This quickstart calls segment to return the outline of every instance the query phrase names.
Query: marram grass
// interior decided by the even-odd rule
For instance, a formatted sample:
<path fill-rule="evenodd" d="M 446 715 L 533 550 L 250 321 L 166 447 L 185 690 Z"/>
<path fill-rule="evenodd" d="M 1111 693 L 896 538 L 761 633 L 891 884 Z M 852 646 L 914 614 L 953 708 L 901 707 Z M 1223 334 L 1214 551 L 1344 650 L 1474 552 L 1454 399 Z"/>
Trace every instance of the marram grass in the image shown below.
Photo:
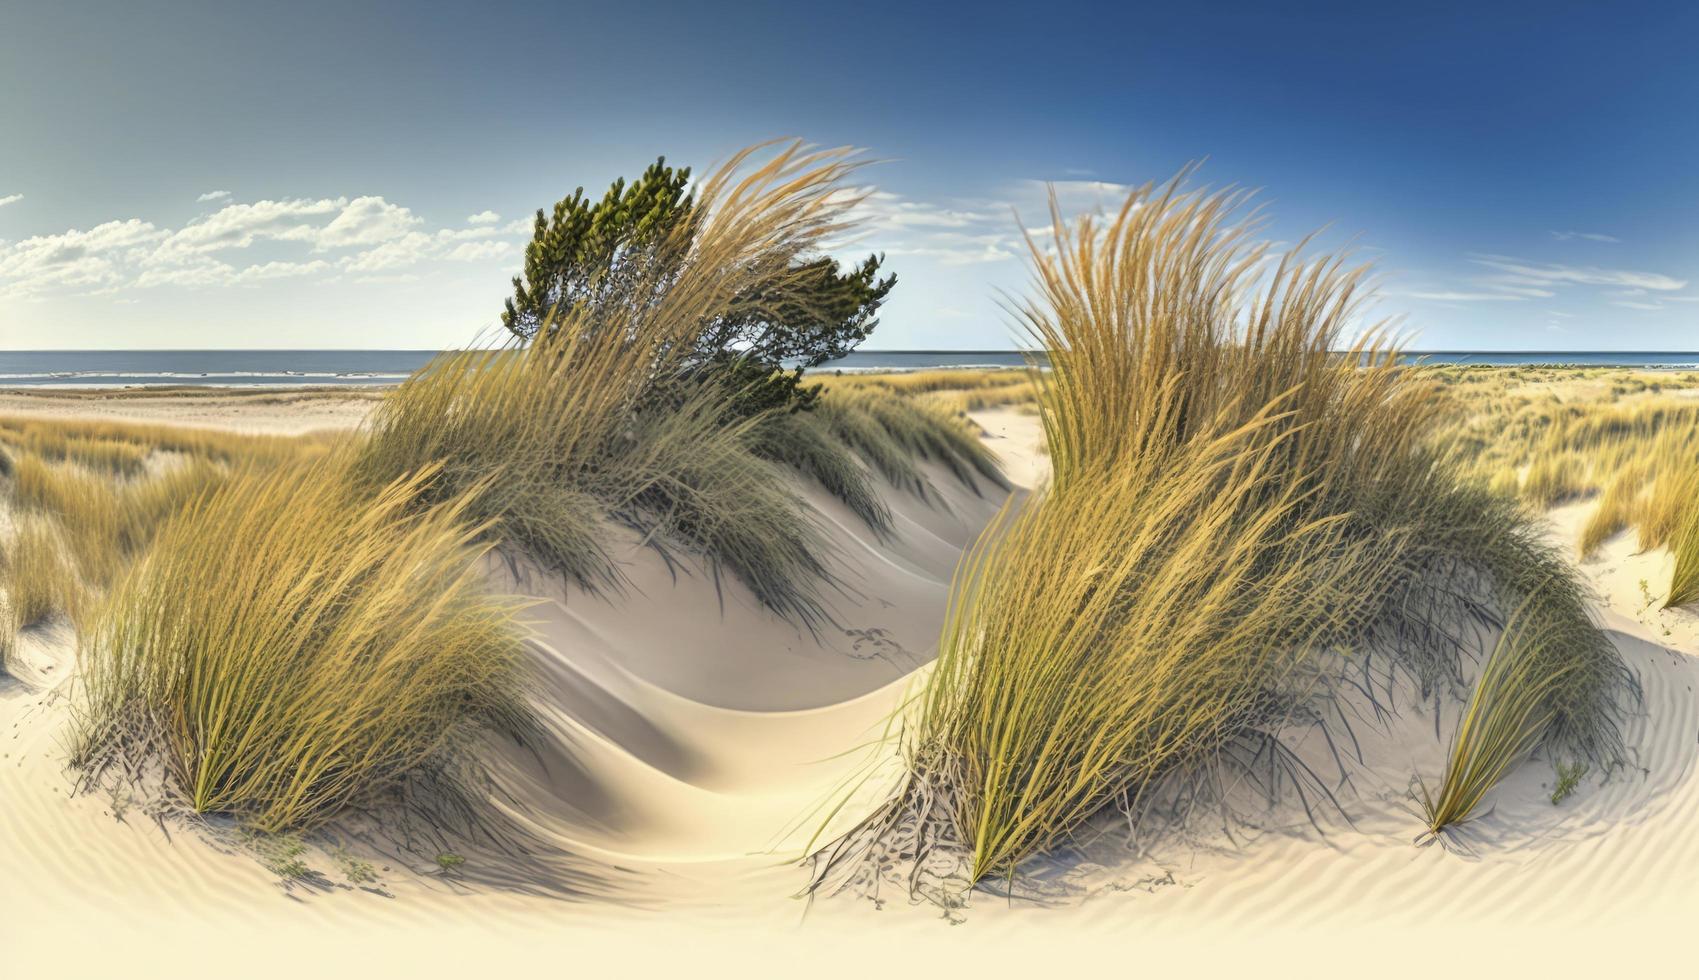
<path fill-rule="evenodd" d="M 41 517 L 25 516 L 17 520 L 9 541 L 0 542 L 0 588 L 4 594 L 5 618 L 0 624 L 0 633 L 12 634 L 60 618 L 75 620 L 84 608 L 87 597 L 84 584 L 68 560 L 68 551 L 56 524 Z"/>
<path fill-rule="evenodd" d="M 935 672 L 903 734 L 909 777 L 887 807 L 816 857 L 817 883 L 906 860 L 918 871 L 959 863 L 958 884 L 1014 875 L 1025 859 L 1054 848 L 1110 803 L 1136 815 L 1169 779 L 1205 781 L 1244 743 L 1266 744 L 1297 720 L 1339 715 L 1311 709 L 1335 696 L 1337 659 L 1384 654 L 1433 694 L 1461 682 L 1467 637 L 1560 575 L 1548 612 L 1560 629 L 1547 661 L 1574 665 L 1540 717 L 1537 735 L 1605 763 L 1621 751 L 1614 707 L 1625 693 L 1627 673 L 1589 621 L 1573 573 L 1539 544 L 1539 531 L 1515 504 L 1473 485 L 1428 442 L 1453 409 L 1432 372 L 1402 368 L 1371 326 L 1361 346 L 1337 356 L 1346 329 L 1360 330 L 1364 272 L 1333 256 L 1306 261 L 1289 252 L 1276 266 L 1239 212 L 1243 194 L 1190 192 L 1180 182 L 1137 190 L 1106 222 L 1054 213 L 1053 236 L 1032 248 L 1035 297 L 1017 308 L 1052 368 L 1037 377 L 1039 407 L 1053 466 L 1052 480 L 986 537 L 958 573 Z"/>
<path fill-rule="evenodd" d="M 514 601 L 485 593 L 480 570 L 479 526 L 468 521 L 466 495 L 419 508 L 418 495 L 436 473 L 428 468 L 369 494 L 349 479 L 346 458 L 337 455 L 283 469 L 245 469 L 165 524 L 149 552 L 118 583 L 80 640 L 85 689 L 77 715 L 76 761 L 93 770 L 114 759 L 162 759 L 171 789 L 192 811 L 230 813 L 265 832 L 310 827 L 352 802 L 366 800 L 421 767 L 445 760 L 483 726 L 515 723 L 522 715 L 521 636 Z"/>
<path fill-rule="evenodd" d="M 1420 799 L 1428 826 L 1418 843 L 1431 843 L 1475 814 L 1490 790 L 1539 745 L 1555 720 L 1559 696 L 1583 665 L 1579 660 L 1554 654 L 1575 641 L 1586 643 L 1587 637 L 1567 637 L 1567 632 L 1588 627 L 1568 615 L 1554 615 L 1537 589 L 1510 618 L 1483 666 L 1453 736 L 1444 774 L 1437 790 L 1431 793 L 1423 781 Z"/>
<path fill-rule="evenodd" d="M 357 470 L 364 481 L 381 484 L 430 465 L 440 469 L 423 491 L 432 500 L 469 494 L 468 514 L 565 577 L 591 589 L 619 589 L 624 579 L 606 544 L 605 522 L 634 526 L 655 546 L 689 549 L 744 582 L 764 605 L 811 627 L 827 618 L 818 591 L 832 579 L 816 517 L 784 477 L 781 461 L 819 480 L 878 531 L 890 520 L 854 460 L 823 437 L 837 416 L 823 407 L 817 419 L 727 418 L 724 406 L 735 393 L 710 385 L 668 386 L 688 368 L 681 359 L 704 331 L 753 289 L 780 286 L 798 259 L 841 230 L 853 200 L 840 186 L 855 164 L 841 151 L 808 152 L 792 144 L 761 159 L 753 150 L 739 155 L 706 181 L 699 196 L 706 219 L 681 227 L 665 251 L 686 257 L 676 270 L 599 292 L 596 302 L 553 311 L 548 327 L 526 346 L 445 355 L 400 386 L 375 412 Z M 864 421 L 896 458 L 935 457 L 965 477 L 997 478 L 987 455 L 955 424 L 903 404 Z"/>
<path fill-rule="evenodd" d="M 1687 502 L 1685 518 L 1678 529 L 1671 537 L 1670 546 L 1675 558 L 1670 587 L 1664 603 L 1666 609 L 1689 605 L 1699 600 L 1699 487 L 1694 487 L 1696 496 L 1690 496 Z M 1699 466 L 1694 471 L 1699 474 Z"/>

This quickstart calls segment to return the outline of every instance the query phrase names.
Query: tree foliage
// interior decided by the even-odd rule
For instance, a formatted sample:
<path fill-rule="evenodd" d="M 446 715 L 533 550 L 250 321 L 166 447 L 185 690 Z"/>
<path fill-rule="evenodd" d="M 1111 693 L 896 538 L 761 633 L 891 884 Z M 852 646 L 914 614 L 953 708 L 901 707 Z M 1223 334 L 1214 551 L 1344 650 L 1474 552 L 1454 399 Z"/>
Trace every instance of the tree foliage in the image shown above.
<path fill-rule="evenodd" d="M 529 341 L 568 311 L 610 302 L 645 302 L 633 289 L 665 289 L 687 257 L 691 226 L 698 218 L 694 197 L 689 191 L 690 168 L 671 168 L 660 158 L 635 181 L 616 180 L 601 199 L 593 204 L 581 188 L 555 205 L 552 215 L 538 210 L 522 276 L 513 279 L 514 295 L 507 302 L 501 320 L 514 335 Z M 828 256 L 793 265 L 784 276 L 742 293 L 725 314 L 701 325 L 693 354 L 685 360 L 685 379 L 726 381 L 737 394 L 732 409 L 742 415 L 777 407 L 808 408 L 818 391 L 801 385 L 803 371 L 852 351 L 875 328 L 877 311 L 897 281 L 894 275 L 879 276 L 882 256 L 874 255 L 844 271 Z"/>

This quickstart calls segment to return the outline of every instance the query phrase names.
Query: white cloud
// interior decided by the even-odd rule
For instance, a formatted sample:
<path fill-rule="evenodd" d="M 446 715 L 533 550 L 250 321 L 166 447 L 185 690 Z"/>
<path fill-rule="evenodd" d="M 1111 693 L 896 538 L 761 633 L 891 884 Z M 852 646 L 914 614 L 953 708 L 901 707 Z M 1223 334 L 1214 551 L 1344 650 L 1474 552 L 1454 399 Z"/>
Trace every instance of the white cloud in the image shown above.
<path fill-rule="evenodd" d="M 1621 239 L 1607 234 L 1573 231 L 1552 231 L 1551 234 L 1554 239 L 1561 241 L 1582 240 L 1606 243 L 1620 243 Z"/>
<path fill-rule="evenodd" d="M 12 194 L 4 197 L 0 197 L 0 208 L 20 201 L 24 198 L 22 194 Z"/>
<path fill-rule="evenodd" d="M 355 275 L 362 281 L 399 281 L 411 268 L 426 262 L 471 262 L 492 260 L 513 250 L 513 238 L 530 230 L 524 221 L 505 224 L 493 210 L 470 216 L 471 226 L 425 231 L 422 219 L 408 208 L 371 195 L 354 198 L 287 199 L 225 204 L 176 228 L 162 228 L 139 219 L 108 222 L 83 231 L 75 229 L 0 245 L 0 294 L 31 299 L 52 292 L 100 293 L 167 286 L 195 288 L 259 284 L 276 280 Z M 227 253 L 257 246 L 269 242 L 269 251 L 282 253 L 240 266 L 229 261 Z M 353 249 L 340 259 L 310 257 L 312 252 Z M 214 191 L 201 196 L 201 201 L 226 200 L 230 192 Z"/>
<path fill-rule="evenodd" d="M 231 192 L 227 190 L 215 190 L 200 194 L 197 198 L 197 203 L 202 203 L 216 201 L 231 197 Z"/>
<path fill-rule="evenodd" d="M 26 294 L 54 288 L 98 289 L 115 285 L 124 280 L 123 269 L 127 256 L 163 238 L 167 233 L 138 218 L 104 223 L 84 231 L 73 229 L 57 235 L 36 236 L 11 244 L 0 244 L 0 284 L 9 292 Z"/>
<path fill-rule="evenodd" d="M 512 249 L 512 243 L 506 241 L 495 240 L 491 241 L 464 242 L 448 253 L 446 259 L 453 261 L 480 261 L 502 256 Z"/>
<path fill-rule="evenodd" d="M 1521 301 L 1529 297 L 1507 292 L 1437 290 L 1435 291 L 1412 291 L 1396 294 L 1411 298 L 1431 301 L 1450 302 L 1514 301 Z M 1542 293 L 1537 295 L 1550 296 L 1550 293 Z"/>
<path fill-rule="evenodd" d="M 928 257 L 946 265 L 957 266 L 1009 260 L 1024 250 L 1009 202 L 956 200 L 941 202 L 912 200 L 896 193 L 868 188 L 842 190 L 839 202 L 856 199 L 846 218 L 855 225 L 852 232 L 825 245 L 831 252 L 865 248 L 894 256 Z"/>
<path fill-rule="evenodd" d="M 409 232 L 398 238 L 343 260 L 341 266 L 349 272 L 369 274 L 405 268 L 430 257 L 436 250 L 437 244 L 433 236 L 420 232 Z"/>
<path fill-rule="evenodd" d="M 313 260 L 306 262 L 275 261 L 248 266 L 235 275 L 234 282 L 249 282 L 302 277 L 331 271 L 332 267 L 329 262 L 322 260 Z"/>
<path fill-rule="evenodd" d="M 1625 288 L 1639 288 L 1660 291 L 1673 291 L 1685 288 L 1687 281 L 1656 273 L 1648 272 L 1555 264 L 1534 263 L 1512 257 L 1487 254 L 1470 255 L 1472 261 L 1480 265 L 1544 284 L 1575 284 L 1613 286 Z"/>
<path fill-rule="evenodd" d="M 316 241 L 321 229 L 307 220 L 336 212 L 347 206 L 346 198 L 311 200 L 260 201 L 253 204 L 232 204 L 185 226 L 162 243 L 151 260 L 157 264 L 184 260 L 189 255 L 251 246 L 256 240 Z"/>
<path fill-rule="evenodd" d="M 511 234 L 511 231 L 489 226 L 479 226 L 470 228 L 448 229 L 441 229 L 436 234 L 437 238 L 445 242 L 484 239 Z"/>
<path fill-rule="evenodd" d="M 236 271 L 232 265 L 204 255 L 191 255 L 180 261 L 146 268 L 135 278 L 133 285 L 139 288 L 153 288 L 163 286 L 173 286 L 193 288 L 227 284 L 234 278 Z"/>
<path fill-rule="evenodd" d="M 318 250 L 371 245 L 400 238 L 423 221 L 407 208 L 391 204 L 380 196 L 363 196 L 352 201 L 327 225 L 318 232 L 316 246 Z"/>
<path fill-rule="evenodd" d="M 1471 253 L 1468 260 L 1493 272 L 1465 278 L 1454 288 L 1426 288 L 1393 294 L 1420 300 L 1454 303 L 1485 302 L 1516 302 L 1532 299 L 1547 299 L 1557 296 L 1559 290 L 1575 286 L 1607 287 L 1600 298 L 1617 297 L 1624 298 L 1610 301 L 1625 308 L 1654 310 L 1660 309 L 1664 294 L 1684 289 L 1687 281 L 1655 272 L 1538 262 L 1497 254 Z M 1552 234 L 1576 237 L 1594 237 L 1589 233 L 1568 232 Z M 1638 297 L 1651 297 L 1655 299 L 1633 299 Z"/>

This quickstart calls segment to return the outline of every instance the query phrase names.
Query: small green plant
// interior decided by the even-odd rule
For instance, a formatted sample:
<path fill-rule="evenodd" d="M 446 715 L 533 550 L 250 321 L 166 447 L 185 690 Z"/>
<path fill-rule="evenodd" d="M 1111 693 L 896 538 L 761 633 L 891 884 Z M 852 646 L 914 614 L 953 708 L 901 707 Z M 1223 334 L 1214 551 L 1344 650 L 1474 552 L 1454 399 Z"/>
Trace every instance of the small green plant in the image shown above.
<path fill-rule="evenodd" d="M 1571 763 L 1559 763 L 1556 768 L 1557 781 L 1550 798 L 1553 805 L 1557 805 L 1572 794 L 1589 770 L 1588 766 L 1580 761 Z"/>
<path fill-rule="evenodd" d="M 1643 578 L 1638 581 L 1638 587 L 1643 600 L 1643 607 L 1641 611 L 1644 612 L 1654 604 L 1655 600 L 1650 591 L 1648 581 Z"/>
<path fill-rule="evenodd" d="M 455 871 L 465 864 L 465 857 L 452 852 L 444 852 L 438 854 L 435 859 L 440 870 L 445 873 L 450 873 Z"/>
<path fill-rule="evenodd" d="M 356 885 L 375 883 L 380 879 L 376 869 L 371 863 L 355 857 L 344 849 L 339 848 L 334 853 L 334 857 L 346 880 L 350 883 Z"/>
<path fill-rule="evenodd" d="M 295 834 L 270 834 L 248 830 L 242 833 L 242 841 L 266 868 L 281 879 L 289 881 L 310 877 L 313 873 L 304 859 L 306 847 Z"/>

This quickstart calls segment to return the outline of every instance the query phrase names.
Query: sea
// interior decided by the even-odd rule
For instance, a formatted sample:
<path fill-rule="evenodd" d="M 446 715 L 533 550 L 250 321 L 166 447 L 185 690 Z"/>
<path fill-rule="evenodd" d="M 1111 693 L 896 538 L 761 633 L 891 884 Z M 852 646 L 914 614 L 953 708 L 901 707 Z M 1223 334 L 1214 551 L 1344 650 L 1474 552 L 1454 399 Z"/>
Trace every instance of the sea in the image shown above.
<path fill-rule="evenodd" d="M 142 351 L 0 351 L 0 389 L 41 386 L 78 387 L 235 386 L 394 385 L 422 366 L 439 352 L 427 350 L 150 350 Z M 1410 351 L 1402 355 L 1406 361 L 1437 364 L 1603 366 L 1658 370 L 1699 370 L 1699 351 Z M 814 369 L 818 372 L 854 372 L 959 368 L 1020 367 L 1032 362 L 1029 354 L 1014 350 L 860 350 Z"/>

